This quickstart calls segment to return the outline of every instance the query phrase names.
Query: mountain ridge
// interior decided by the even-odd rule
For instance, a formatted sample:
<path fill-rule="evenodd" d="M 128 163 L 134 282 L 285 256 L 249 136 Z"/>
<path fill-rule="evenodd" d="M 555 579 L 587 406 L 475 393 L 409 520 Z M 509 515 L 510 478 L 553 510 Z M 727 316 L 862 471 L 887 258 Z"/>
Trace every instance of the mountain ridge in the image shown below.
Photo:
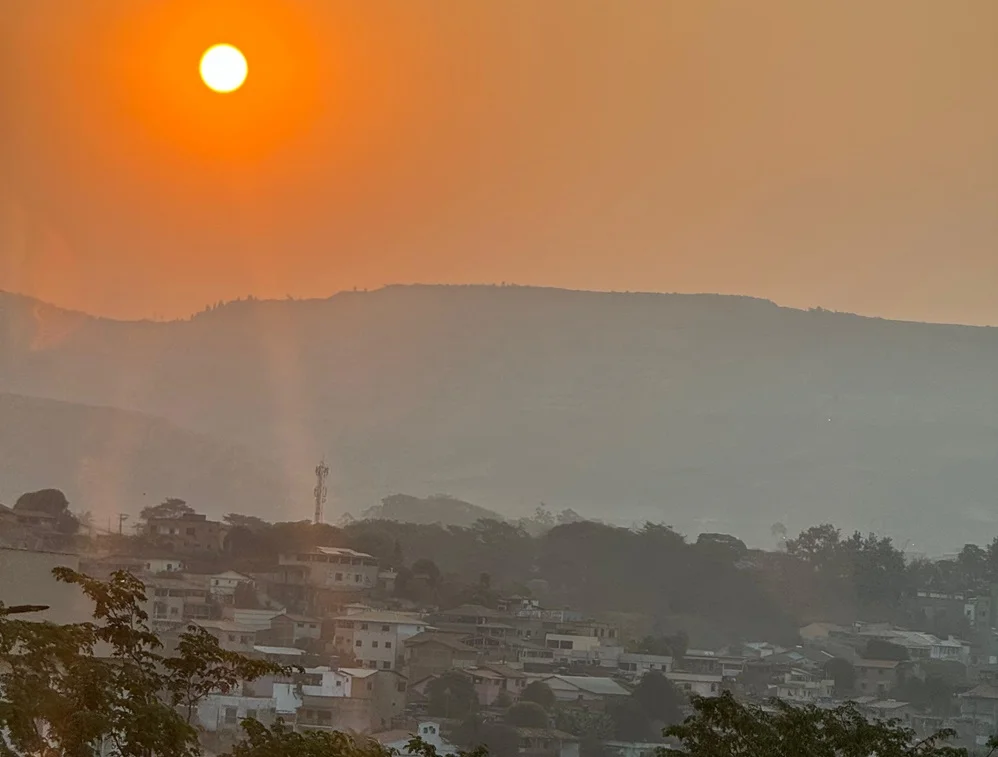
<path fill-rule="evenodd" d="M 332 467 L 330 510 L 362 512 L 388 494 L 448 494 L 510 516 L 529 514 L 539 502 L 619 522 L 660 519 L 690 532 L 727 530 L 764 544 L 776 520 L 795 530 L 823 519 L 861 530 L 894 531 L 900 540 L 939 541 L 941 547 L 975 538 L 982 526 L 998 528 L 993 461 L 998 454 L 997 332 L 989 327 L 918 323 L 779 306 L 767 300 L 737 296 L 583 292 L 530 287 L 425 285 L 341 293 L 322 300 L 239 300 L 180 321 L 156 322 L 37 316 L 36 306 L 0 299 L 0 390 L 133 409 L 254 450 L 286 470 L 291 491 L 311 491 L 311 469 L 323 454 Z"/>

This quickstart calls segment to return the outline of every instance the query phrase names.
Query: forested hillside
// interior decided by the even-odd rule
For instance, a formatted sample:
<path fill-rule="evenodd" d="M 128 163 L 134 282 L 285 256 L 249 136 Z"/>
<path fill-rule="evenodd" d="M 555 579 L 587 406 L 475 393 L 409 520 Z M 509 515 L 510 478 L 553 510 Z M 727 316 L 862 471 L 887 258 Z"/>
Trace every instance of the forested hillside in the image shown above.
<path fill-rule="evenodd" d="M 941 551 L 998 527 L 994 492 L 998 490 L 998 332 L 991 329 L 892 322 L 821 311 L 805 312 L 739 297 L 594 293 L 511 287 L 412 287 L 340 294 L 327 300 L 230 302 L 178 323 L 115 322 L 65 312 L 24 298 L 0 295 L 0 390 L 135 410 L 162 417 L 179 426 L 253 448 L 288 473 L 287 488 L 303 493 L 299 517 L 307 517 L 313 465 L 324 455 L 332 468 L 330 513 L 360 513 L 390 493 L 447 494 L 506 515 L 527 515 L 539 503 L 617 522 L 664 521 L 690 533 L 727 530 L 757 544 L 771 543 L 770 526 L 781 521 L 793 530 L 831 519 L 850 529 L 887 531 L 925 551 Z"/>

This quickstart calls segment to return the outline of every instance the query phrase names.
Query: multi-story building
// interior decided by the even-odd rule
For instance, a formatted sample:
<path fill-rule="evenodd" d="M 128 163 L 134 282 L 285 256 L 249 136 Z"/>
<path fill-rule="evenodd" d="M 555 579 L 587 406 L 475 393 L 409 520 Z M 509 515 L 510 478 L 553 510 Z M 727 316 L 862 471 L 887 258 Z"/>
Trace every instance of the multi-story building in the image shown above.
<path fill-rule="evenodd" d="M 313 617 L 284 613 L 271 618 L 270 630 L 262 635 L 270 643 L 278 646 L 293 647 L 303 643 L 317 642 L 321 638 L 322 621 Z"/>
<path fill-rule="evenodd" d="M 145 610 L 151 620 L 181 622 L 187 620 L 206 620 L 220 617 L 220 608 L 212 601 L 207 585 L 182 577 L 154 576 L 144 579 L 147 600 Z"/>
<path fill-rule="evenodd" d="M 343 591 L 355 591 L 375 589 L 378 585 L 379 568 L 377 559 L 368 554 L 345 548 L 316 547 L 308 551 L 279 555 L 279 565 L 300 568 L 304 572 L 307 583 L 314 588 Z"/>
<path fill-rule="evenodd" d="M 303 673 L 293 675 L 291 680 L 274 683 L 273 690 L 278 714 L 295 719 L 299 728 L 314 730 L 351 730 L 361 732 L 370 732 L 390 727 L 404 712 L 407 695 L 407 679 L 396 671 L 350 668 L 333 669 L 324 666 L 305 669 Z"/>
<path fill-rule="evenodd" d="M 204 620 L 195 624 L 216 638 L 221 648 L 227 650 L 249 655 L 253 653 L 256 642 L 256 629 L 244 626 L 226 620 Z"/>
<path fill-rule="evenodd" d="M 225 538 L 230 528 L 224 523 L 208 520 L 204 514 L 191 513 L 173 518 L 151 518 L 146 525 L 146 532 L 159 546 L 167 548 L 174 552 L 184 554 L 217 554 L 224 550 Z"/>
<path fill-rule="evenodd" d="M 477 663 L 479 655 L 477 650 L 461 641 L 457 635 L 428 632 L 422 632 L 403 641 L 405 667 L 409 679 L 414 682 L 452 669 L 473 667 Z"/>
<path fill-rule="evenodd" d="M 341 655 L 353 655 L 358 667 L 372 669 L 394 670 L 401 666 L 404 659 L 403 643 L 408 639 L 426 630 L 428 626 L 427 622 L 417 616 L 402 613 L 385 611 L 366 611 L 335 617 L 334 646 Z"/>

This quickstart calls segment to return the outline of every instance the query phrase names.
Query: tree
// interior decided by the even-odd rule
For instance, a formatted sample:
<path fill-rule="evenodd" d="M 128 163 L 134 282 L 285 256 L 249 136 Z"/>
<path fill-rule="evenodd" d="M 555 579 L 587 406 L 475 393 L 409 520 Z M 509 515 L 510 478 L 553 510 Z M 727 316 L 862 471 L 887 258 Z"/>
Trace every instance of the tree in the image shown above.
<path fill-rule="evenodd" d="M 287 669 L 271 663 L 251 660 L 220 649 L 216 640 L 197 628 L 182 633 L 176 657 L 166 659 L 157 652 L 162 643 L 150 630 L 142 606 L 145 600 L 143 583 L 127 572 L 117 572 L 105 583 L 63 567 L 52 571 L 58 580 L 79 586 L 94 605 L 94 622 L 63 625 L 15 620 L 0 612 L 0 662 L 5 671 L 0 675 L 0 754 L 67 755 L 85 757 L 104 744 L 121 757 L 192 757 L 197 754 L 197 732 L 191 721 L 196 707 L 208 692 L 229 689 L 237 680 L 251 680 L 260 675 L 286 673 Z M 93 654 L 98 645 L 109 650 L 106 657 Z"/>
<path fill-rule="evenodd" d="M 428 707 L 430 715 L 441 717 L 462 719 L 466 718 L 478 709 L 478 696 L 471 679 L 467 676 L 456 671 L 447 671 L 428 683 L 426 690 L 429 701 Z"/>
<path fill-rule="evenodd" d="M 786 545 L 788 554 L 800 558 L 818 570 L 826 569 L 833 565 L 839 552 L 840 544 L 840 531 L 830 524 L 823 524 L 806 529 L 795 539 L 787 540 Z"/>
<path fill-rule="evenodd" d="M 654 739 L 659 732 L 653 724 L 651 719 L 641 704 L 632 698 L 623 698 L 608 705 L 607 711 L 613 722 L 613 737 L 619 740 L 634 742 L 646 742 Z"/>
<path fill-rule="evenodd" d="M 507 724 L 515 727 L 538 728 L 547 728 L 549 724 L 547 711 L 541 705 L 534 702 L 521 702 L 512 706 L 506 711 L 504 719 Z"/>
<path fill-rule="evenodd" d="M 430 587 L 436 587 L 440 579 L 440 570 L 434 561 L 426 558 L 416 560 L 412 565 L 411 570 L 413 577 L 420 577 L 424 578 Z"/>
<path fill-rule="evenodd" d="M 879 639 L 870 639 L 867 644 L 862 654 L 865 659 L 893 661 L 901 662 L 910 659 L 906 649 L 899 645 Z"/>
<path fill-rule="evenodd" d="M 837 696 L 846 696 L 854 690 L 856 678 L 856 671 L 852 664 L 847 660 L 840 657 L 836 657 L 825 663 L 824 668 L 826 675 L 830 676 L 834 681 L 835 692 Z"/>
<path fill-rule="evenodd" d="M 79 528 L 79 521 L 69 510 L 69 503 L 64 493 L 57 489 L 44 489 L 23 494 L 16 500 L 13 507 L 14 511 L 29 511 L 45 513 L 55 518 L 55 530 L 63 534 L 75 534 Z"/>
<path fill-rule="evenodd" d="M 234 528 L 244 528 L 255 533 L 267 530 L 271 524 L 259 517 L 237 513 L 229 513 L 223 516 L 223 521 Z"/>
<path fill-rule="evenodd" d="M 299 732 L 279 719 L 273 726 L 268 727 L 255 720 L 247 719 L 241 723 L 246 733 L 245 739 L 237 744 L 226 757 L 392 757 L 392 751 L 373 740 L 360 741 L 347 733 L 335 731 L 305 730 Z M 436 747 L 415 736 L 407 745 L 407 752 L 420 757 L 439 757 Z M 459 752 L 457 757 L 489 757 L 482 749 L 471 752 Z"/>
<path fill-rule="evenodd" d="M 956 734 L 947 728 L 919 742 L 914 732 L 897 721 L 868 721 L 852 703 L 826 710 L 813 706 L 795 707 L 779 701 L 773 702 L 774 713 L 755 705 L 738 703 L 727 691 L 717 698 L 693 697 L 694 714 L 681 724 L 666 728 L 665 735 L 679 740 L 684 749 L 662 751 L 689 757 L 769 757 L 775 755 L 806 755 L 810 757 L 955 757 L 968 757 L 965 749 L 949 746 L 944 743 Z"/>
<path fill-rule="evenodd" d="M 554 694 L 550 687 L 544 682 L 539 680 L 535 680 L 525 687 L 521 693 L 519 698 L 520 702 L 531 702 L 540 705 L 544 710 L 549 711 L 554 707 L 556 699 Z"/>
<path fill-rule="evenodd" d="M 194 514 L 195 510 L 187 504 L 184 500 L 177 498 L 168 498 L 158 505 L 151 505 L 143 508 L 140 512 L 140 519 L 147 522 L 152 519 L 168 519 L 184 517 L 184 516 Z"/>
<path fill-rule="evenodd" d="M 657 671 L 652 671 L 644 674 L 633 692 L 632 697 L 640 706 L 650 720 L 656 721 L 667 725 L 680 722 L 683 718 L 682 709 L 686 703 L 686 698 L 665 675 Z"/>
<path fill-rule="evenodd" d="M 477 715 L 473 715 L 463 722 L 456 735 L 460 743 L 472 748 L 478 757 L 517 757 L 519 753 L 519 737 L 514 727 L 505 724 L 489 722 Z"/>

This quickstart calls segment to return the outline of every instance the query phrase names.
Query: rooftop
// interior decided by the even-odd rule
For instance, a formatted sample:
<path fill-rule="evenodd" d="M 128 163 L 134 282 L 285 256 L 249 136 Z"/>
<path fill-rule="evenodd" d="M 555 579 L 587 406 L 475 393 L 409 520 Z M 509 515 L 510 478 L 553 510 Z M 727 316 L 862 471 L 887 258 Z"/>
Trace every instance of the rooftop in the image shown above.
<path fill-rule="evenodd" d="M 436 643 L 447 647 L 455 651 L 477 653 L 477 650 L 461 641 L 454 634 L 438 633 L 423 631 L 403 641 L 404 646 L 416 646 L 427 643 Z"/>
<path fill-rule="evenodd" d="M 283 647 L 260 645 L 254 645 L 254 651 L 265 655 L 286 656 L 301 656 L 305 654 L 305 650 L 289 647 Z"/>
<path fill-rule="evenodd" d="M 426 621 L 418 616 L 410 614 L 393 611 L 363 611 L 352 614 L 337 616 L 334 621 L 341 622 L 360 622 L 390 624 L 413 624 L 425 626 L 428 625 Z"/>
<path fill-rule="evenodd" d="M 588 693 L 604 696 L 619 696 L 628 695 L 628 691 L 615 681 L 609 678 L 599 677 L 561 675 L 557 675 L 542 679 L 546 682 L 559 680 Z"/>
<path fill-rule="evenodd" d="M 196 625 L 207 630 L 216 630 L 226 632 L 237 633 L 254 634 L 259 630 L 255 627 L 242 625 L 231 621 L 221 620 L 198 620 L 192 622 Z"/>
<path fill-rule="evenodd" d="M 876 660 L 870 659 L 860 659 L 854 663 L 854 667 L 858 667 L 876 669 L 894 669 L 900 664 L 899 661 Z"/>

